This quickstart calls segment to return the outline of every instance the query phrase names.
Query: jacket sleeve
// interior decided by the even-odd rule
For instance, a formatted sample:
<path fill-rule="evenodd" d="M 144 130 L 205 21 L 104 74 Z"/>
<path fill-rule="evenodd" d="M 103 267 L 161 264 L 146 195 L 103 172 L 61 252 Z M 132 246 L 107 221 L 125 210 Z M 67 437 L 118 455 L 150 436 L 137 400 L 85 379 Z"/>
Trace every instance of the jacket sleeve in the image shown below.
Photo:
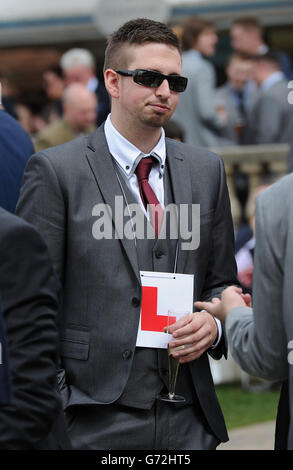
<path fill-rule="evenodd" d="M 0 288 L 3 304 L 3 309 L 12 373 L 14 400 L 13 406 L 0 408 L 0 449 L 31 449 L 39 441 L 45 438 L 50 431 L 61 405 L 56 386 L 57 332 L 56 323 L 57 301 L 57 282 L 52 270 L 46 246 L 37 231 L 28 224 L 13 216 L 15 223 L 1 231 L 0 238 Z"/>
<path fill-rule="evenodd" d="M 16 209 L 16 214 L 23 218 L 37 228 L 39 232 L 42 236 L 48 248 L 51 260 L 59 281 L 62 283 L 64 271 L 64 256 L 65 251 L 64 247 L 65 215 L 65 203 L 60 184 L 53 165 L 44 153 L 40 152 L 30 158 L 25 171 L 19 200 Z"/>
<path fill-rule="evenodd" d="M 226 332 L 231 353 L 236 362 L 246 371 L 250 374 L 270 380 L 282 380 L 288 377 L 287 342 L 283 319 L 283 269 L 285 256 L 286 225 L 277 220 L 282 209 L 274 213 L 272 201 L 268 204 L 264 204 L 264 193 L 258 197 L 256 213 L 256 240 L 253 287 L 253 311 L 246 307 L 241 307 L 231 310 L 226 321 Z M 272 231 L 272 221 L 268 221 L 268 217 L 275 217 L 274 228 Z"/>
<path fill-rule="evenodd" d="M 49 254 L 58 282 L 58 297 L 59 305 L 62 305 L 62 287 L 64 279 L 65 246 L 66 214 L 66 205 L 60 182 L 56 172 L 54 166 L 44 152 L 39 152 L 31 157 L 26 167 L 25 171 L 19 200 L 16 209 L 17 214 L 37 228 L 39 232 L 42 236 L 48 248 Z M 65 404 L 67 393 L 67 386 L 65 382 L 65 372 L 62 368 L 60 354 L 58 360 L 58 374 L 57 376 L 59 389 Z M 57 315 L 57 324 L 59 327 L 59 315 Z"/>

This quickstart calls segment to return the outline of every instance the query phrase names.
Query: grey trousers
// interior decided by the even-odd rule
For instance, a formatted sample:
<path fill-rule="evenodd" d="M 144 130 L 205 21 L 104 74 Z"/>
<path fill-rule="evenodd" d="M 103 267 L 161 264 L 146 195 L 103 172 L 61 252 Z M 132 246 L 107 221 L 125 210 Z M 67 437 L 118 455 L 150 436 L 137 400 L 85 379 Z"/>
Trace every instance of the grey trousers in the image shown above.
<path fill-rule="evenodd" d="M 137 409 L 115 404 L 96 406 L 76 406 L 66 410 L 66 416 L 69 435 L 73 448 L 77 450 L 214 450 L 220 442 L 208 427 L 197 406 L 191 405 L 176 407 L 172 404 L 156 401 L 151 410 Z"/>

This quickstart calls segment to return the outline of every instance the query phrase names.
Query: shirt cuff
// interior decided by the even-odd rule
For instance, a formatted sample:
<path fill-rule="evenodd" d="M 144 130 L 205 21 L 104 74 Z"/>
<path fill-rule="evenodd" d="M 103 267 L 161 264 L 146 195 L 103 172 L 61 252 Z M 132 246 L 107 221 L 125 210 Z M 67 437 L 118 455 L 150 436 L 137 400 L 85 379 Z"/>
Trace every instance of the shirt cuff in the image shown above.
<path fill-rule="evenodd" d="M 222 326 L 220 320 L 218 320 L 218 319 L 214 317 L 215 320 L 217 324 L 218 330 L 218 335 L 216 340 L 212 345 L 210 348 L 211 349 L 215 349 L 218 345 L 221 339 L 222 335 Z"/>
<path fill-rule="evenodd" d="M 210 347 L 210 349 L 215 349 L 218 345 L 221 339 L 222 335 L 222 326 L 220 320 L 218 320 L 215 316 L 214 319 L 217 325 L 218 330 L 218 334 L 216 340 Z M 207 310 L 202 310 L 200 311 L 204 312 Z"/>

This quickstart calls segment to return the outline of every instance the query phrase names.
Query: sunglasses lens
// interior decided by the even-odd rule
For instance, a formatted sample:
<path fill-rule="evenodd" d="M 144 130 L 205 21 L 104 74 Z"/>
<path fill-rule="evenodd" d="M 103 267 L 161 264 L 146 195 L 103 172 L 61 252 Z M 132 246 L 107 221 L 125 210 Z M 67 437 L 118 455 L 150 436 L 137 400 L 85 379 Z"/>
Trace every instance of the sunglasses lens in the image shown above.
<path fill-rule="evenodd" d="M 136 76 L 134 77 L 136 82 L 144 86 L 151 87 L 159 87 L 163 80 L 163 77 L 158 73 L 151 71 L 147 71 L 139 70 L 141 71 L 137 71 Z"/>
<path fill-rule="evenodd" d="M 133 76 L 134 81 L 139 84 L 145 86 L 155 88 L 159 87 L 165 79 L 167 79 L 171 90 L 177 92 L 182 92 L 186 89 L 187 83 L 187 78 L 180 76 L 166 76 L 158 72 L 145 70 L 136 70 Z"/>
<path fill-rule="evenodd" d="M 181 92 L 185 91 L 187 84 L 187 79 L 184 77 L 180 76 L 176 76 L 174 77 L 170 77 L 168 78 L 169 86 L 171 90 L 177 92 Z"/>

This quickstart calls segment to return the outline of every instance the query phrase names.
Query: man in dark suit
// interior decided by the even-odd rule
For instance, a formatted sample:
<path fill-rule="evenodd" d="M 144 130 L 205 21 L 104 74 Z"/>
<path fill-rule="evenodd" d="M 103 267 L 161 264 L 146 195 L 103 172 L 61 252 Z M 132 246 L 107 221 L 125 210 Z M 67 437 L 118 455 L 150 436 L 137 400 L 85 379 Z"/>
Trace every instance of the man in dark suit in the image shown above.
<path fill-rule="evenodd" d="M 56 370 L 57 366 L 58 349 L 56 319 L 57 305 L 57 281 L 53 273 L 46 246 L 34 227 L 21 219 L 0 208 L 0 293 L 3 303 L 3 314 L 10 360 L 13 394 L 13 403 L 0 409 L 0 449 L 53 449 L 70 448 L 63 421 L 60 396 L 57 390 Z"/>
<path fill-rule="evenodd" d="M 19 195 L 24 169 L 29 157 L 34 153 L 34 148 L 29 136 L 19 123 L 15 119 L 2 109 L 0 104 L 0 206 L 11 212 L 14 212 Z"/>
<path fill-rule="evenodd" d="M 11 379 L 10 367 L 7 347 L 7 343 L 5 330 L 2 316 L 2 312 L 1 299 L 0 300 L 0 406 L 11 405 L 13 400 L 12 384 Z"/>
<path fill-rule="evenodd" d="M 136 346 L 142 296 L 140 270 L 195 274 L 194 299 L 209 299 L 220 294 L 224 286 L 237 283 L 234 255 L 234 235 L 223 162 L 217 155 L 165 138 L 162 127 L 173 114 L 181 92 L 185 90 L 186 80 L 181 74 L 181 58 L 178 38 L 165 24 L 146 19 L 128 21 L 112 35 L 107 46 L 104 69 L 105 84 L 112 101 L 112 111 L 105 124 L 90 135 L 33 156 L 28 162 L 17 213 L 37 226 L 45 238 L 61 285 L 62 307 L 60 313 L 61 359 L 60 383 L 72 446 L 78 449 L 212 449 L 228 438 L 222 414 L 216 396 L 209 366 L 208 352 L 218 359 L 227 352 L 220 324 L 205 312 L 186 315 L 173 326 L 177 345 L 189 345 L 178 351 L 180 363 L 177 392 L 186 398 L 186 405 L 177 407 L 157 400 L 157 396 L 168 386 L 168 362 L 166 350 Z M 201 237 L 199 247 L 184 248 L 183 237 L 159 236 L 159 225 L 153 221 L 150 212 L 155 205 L 159 213 L 173 203 L 177 206 L 200 204 L 201 215 L 200 222 Z M 135 234 L 134 225 L 128 235 L 125 230 L 132 220 L 130 213 L 133 202 L 149 230 L 144 237 Z M 104 209 L 103 227 L 114 228 L 114 232 L 103 235 L 98 229 L 100 222 L 97 212 L 102 205 Z M 127 214 L 123 232 L 119 226 L 122 214 Z M 148 165 L 149 179 L 141 173 Z M 147 207 L 140 195 L 150 203 Z"/>

